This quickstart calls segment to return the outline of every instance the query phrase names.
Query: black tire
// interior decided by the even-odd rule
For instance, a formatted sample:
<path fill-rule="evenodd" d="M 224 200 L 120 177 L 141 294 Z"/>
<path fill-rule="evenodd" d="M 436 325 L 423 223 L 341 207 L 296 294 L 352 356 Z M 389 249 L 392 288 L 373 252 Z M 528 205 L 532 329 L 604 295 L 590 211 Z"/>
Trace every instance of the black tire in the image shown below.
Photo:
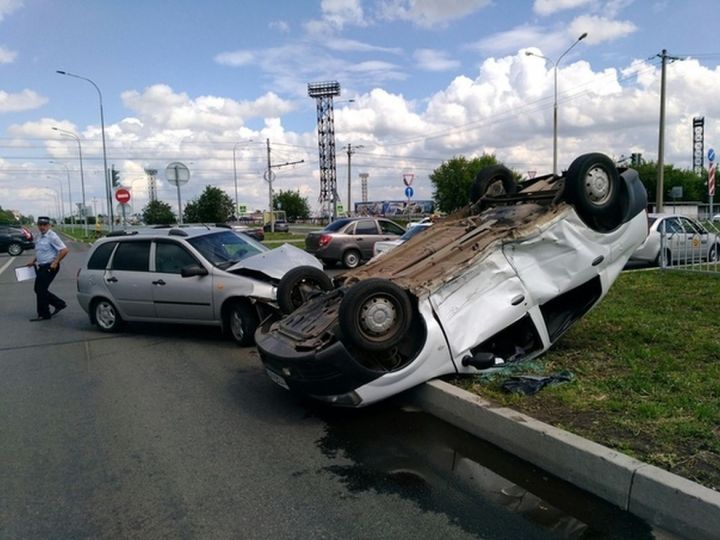
<path fill-rule="evenodd" d="M 360 265 L 361 259 L 360 252 L 354 249 L 349 249 L 343 253 L 342 261 L 344 266 L 349 269 L 355 268 Z"/>
<path fill-rule="evenodd" d="M 406 291 L 388 280 L 380 278 L 370 278 L 354 284 L 344 296 L 339 307 L 339 323 L 342 334 L 351 344 L 368 351 L 382 351 L 387 350 L 398 344 L 405 336 L 410 328 L 412 315 L 412 306 Z"/>
<path fill-rule="evenodd" d="M 285 274 L 279 283 L 277 291 L 277 299 L 280 310 L 284 314 L 290 314 L 303 304 L 311 297 L 320 292 L 332 290 L 333 283 L 330 277 L 321 270 L 315 267 L 309 266 L 301 266 L 292 269 Z"/>
<path fill-rule="evenodd" d="M 714 244 L 711 248 L 708 254 L 708 262 L 714 263 L 719 261 L 720 259 L 720 244 Z"/>
<path fill-rule="evenodd" d="M 92 315 L 93 321 L 102 332 L 112 333 L 119 331 L 123 325 L 123 321 L 117 309 L 112 302 L 106 299 L 102 298 L 94 301 L 92 309 Z"/>
<path fill-rule="evenodd" d="M 599 153 L 591 153 L 580 156 L 573 161 L 566 174 L 565 185 L 565 192 L 566 198 L 575 208 L 579 216 L 590 226 L 602 232 L 614 229 L 622 222 L 622 179 L 613 161 L 606 155 Z"/>
<path fill-rule="evenodd" d="M 19 243 L 13 242 L 8 247 L 8 254 L 11 256 L 18 256 L 23 253 L 23 249 L 22 247 Z"/>
<path fill-rule="evenodd" d="M 252 306 L 245 302 L 239 301 L 234 301 L 228 308 L 225 315 L 225 327 L 228 334 L 239 346 L 249 346 L 254 344 L 254 335 L 259 323 L 257 313 Z"/>
<path fill-rule="evenodd" d="M 478 172 L 471 186 L 470 193 L 470 200 L 472 204 L 477 203 L 479 199 L 487 194 L 492 197 L 514 194 L 517 190 L 517 185 L 511 171 L 506 167 L 502 165 L 494 165 L 489 167 L 484 168 Z"/>

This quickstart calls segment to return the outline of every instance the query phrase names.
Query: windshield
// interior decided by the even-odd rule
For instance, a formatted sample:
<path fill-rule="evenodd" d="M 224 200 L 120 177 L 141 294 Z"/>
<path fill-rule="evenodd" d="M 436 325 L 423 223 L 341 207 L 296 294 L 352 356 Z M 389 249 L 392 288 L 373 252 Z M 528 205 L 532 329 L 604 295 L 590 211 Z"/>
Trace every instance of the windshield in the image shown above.
<path fill-rule="evenodd" d="M 268 251 L 268 248 L 248 237 L 239 235 L 231 231 L 224 231 L 188 239 L 188 243 L 201 253 L 211 264 L 223 270 L 248 257 L 264 252 Z"/>
<path fill-rule="evenodd" d="M 399 238 L 405 241 L 409 239 L 428 228 L 429 225 L 416 225 L 408 228 L 406 232 Z"/>

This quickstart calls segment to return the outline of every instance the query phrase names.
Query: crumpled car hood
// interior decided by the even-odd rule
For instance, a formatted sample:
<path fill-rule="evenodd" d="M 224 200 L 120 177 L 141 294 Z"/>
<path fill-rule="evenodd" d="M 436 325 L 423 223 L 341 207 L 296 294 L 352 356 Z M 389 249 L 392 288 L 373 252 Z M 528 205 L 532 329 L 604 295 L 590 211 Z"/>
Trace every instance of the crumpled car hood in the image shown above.
<path fill-rule="evenodd" d="M 232 272 L 241 269 L 246 269 L 261 272 L 271 278 L 280 280 L 287 271 L 298 266 L 305 265 L 313 266 L 322 270 L 322 263 L 314 256 L 301 249 L 289 244 L 283 244 L 282 246 L 244 259 L 226 270 Z"/>

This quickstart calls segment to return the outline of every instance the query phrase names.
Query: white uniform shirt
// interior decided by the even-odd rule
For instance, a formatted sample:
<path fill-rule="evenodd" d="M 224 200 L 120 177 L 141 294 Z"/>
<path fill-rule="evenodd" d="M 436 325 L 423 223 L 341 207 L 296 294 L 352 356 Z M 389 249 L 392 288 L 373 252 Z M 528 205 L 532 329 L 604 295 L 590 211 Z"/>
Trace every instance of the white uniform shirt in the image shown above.
<path fill-rule="evenodd" d="M 49 229 L 45 234 L 36 235 L 35 244 L 36 259 L 38 264 L 41 265 L 51 264 L 59 252 L 66 247 L 66 246 L 61 239 L 53 230 Z"/>

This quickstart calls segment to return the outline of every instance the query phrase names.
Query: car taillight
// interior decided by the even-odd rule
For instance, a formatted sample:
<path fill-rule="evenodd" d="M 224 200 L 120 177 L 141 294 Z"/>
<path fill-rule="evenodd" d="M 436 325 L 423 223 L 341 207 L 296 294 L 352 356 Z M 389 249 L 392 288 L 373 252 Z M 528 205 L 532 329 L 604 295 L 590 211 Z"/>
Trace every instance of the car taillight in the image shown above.
<path fill-rule="evenodd" d="M 319 245 L 320 247 L 324 247 L 328 245 L 331 241 L 332 240 L 332 236 L 327 234 L 323 234 L 322 236 L 321 234 L 319 241 Z"/>

